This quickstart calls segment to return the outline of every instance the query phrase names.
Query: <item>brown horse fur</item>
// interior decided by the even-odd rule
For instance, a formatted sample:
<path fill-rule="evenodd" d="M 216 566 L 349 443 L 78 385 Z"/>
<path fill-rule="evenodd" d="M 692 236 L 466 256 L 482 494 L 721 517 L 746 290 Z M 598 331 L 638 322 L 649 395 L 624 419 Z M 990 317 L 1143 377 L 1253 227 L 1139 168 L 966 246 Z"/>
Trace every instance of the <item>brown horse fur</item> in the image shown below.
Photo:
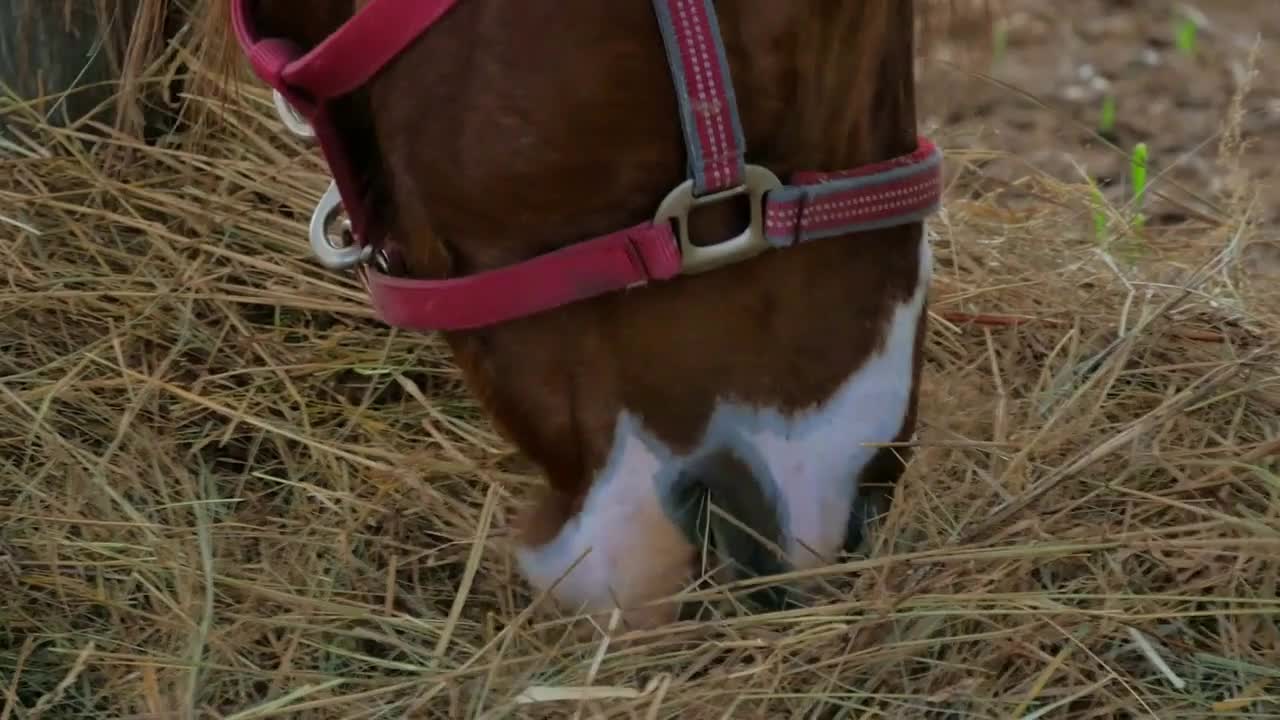
<path fill-rule="evenodd" d="M 464 0 L 369 84 L 346 99 L 341 123 L 379 187 L 376 206 L 389 217 L 405 253 L 405 273 L 422 277 L 460 275 L 506 265 L 650 218 L 661 196 L 686 177 L 676 100 L 650 2 Z M 501 431 L 543 469 L 548 485 L 520 522 L 520 541 L 532 547 L 547 542 L 576 511 L 610 451 L 619 410 L 628 409 L 672 449 L 692 449 L 719 398 L 795 411 L 822 402 L 883 343 L 890 313 L 928 279 L 920 276 L 920 223 L 802 245 L 709 273 L 597 299 L 493 328 L 447 336 L 471 389 Z M 911 152 L 916 146 L 913 52 L 916 3 L 911 0 L 739 0 L 716 5 L 747 139 L 748 161 L 767 166 L 783 179 L 794 170 L 838 170 Z M 258 20 L 266 34 L 284 35 L 310 48 L 353 13 L 351 0 L 263 0 Z M 903 468 L 901 453 L 885 449 L 862 472 L 859 504 L 885 506 Z M 711 207 L 693 218 L 693 237 L 723 239 L 742 224 L 741 208 Z M 669 554 L 663 568 L 694 570 L 693 545 L 671 539 L 636 552 Z M 909 408 L 896 440 L 906 440 L 914 431 L 924 312 L 917 330 Z M 681 587 L 664 576 L 625 600 L 637 604 Z M 664 610 L 639 620 L 654 623 L 670 616 Z M 850 542 L 861 534 L 854 522 Z"/>

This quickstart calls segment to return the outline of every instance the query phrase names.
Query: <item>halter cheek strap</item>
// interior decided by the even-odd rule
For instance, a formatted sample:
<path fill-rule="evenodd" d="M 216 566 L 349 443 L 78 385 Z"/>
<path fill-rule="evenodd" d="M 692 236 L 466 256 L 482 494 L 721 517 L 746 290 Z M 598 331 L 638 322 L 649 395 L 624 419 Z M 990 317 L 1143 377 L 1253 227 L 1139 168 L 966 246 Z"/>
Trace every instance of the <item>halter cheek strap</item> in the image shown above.
<path fill-rule="evenodd" d="M 652 220 L 602 236 L 582 241 L 514 265 L 458 278 L 427 280 L 392 276 L 369 262 L 375 250 L 387 247 L 386 233 L 365 203 L 367 190 L 329 113 L 330 102 L 364 84 L 424 32 L 445 18 L 458 0 L 371 0 L 355 16 L 313 50 L 303 53 L 286 39 L 261 37 L 252 23 L 254 0 L 231 0 L 235 33 L 257 76 L 274 89 L 286 123 L 316 137 L 335 179 L 316 210 L 311 227 L 311 245 L 320 262 L 333 269 L 360 267 L 374 307 L 384 322 L 404 329 L 454 331 L 491 326 L 597 296 L 713 269 L 796 243 L 922 221 L 940 204 L 941 153 L 922 137 L 915 152 L 888 161 L 836 173 L 799 173 L 786 185 L 765 167 L 746 163 L 746 147 L 731 76 L 712 0 L 653 0 L 679 106 L 679 118 L 687 152 L 689 177 L 660 202 Z M 688 236 L 688 214 L 695 208 L 743 195 L 751 200 L 751 224 L 737 236 L 710 246 L 693 245 Z M 342 248 L 331 245 L 325 232 L 328 220 L 344 206 L 351 218 L 354 243 Z M 290 117 L 284 107 L 292 107 L 301 117 Z"/>
<path fill-rule="evenodd" d="M 687 152 L 693 194 L 697 196 L 724 191 L 743 184 L 745 175 L 745 143 L 727 60 L 712 3 L 702 0 L 656 0 L 654 4 L 672 75 Z"/>

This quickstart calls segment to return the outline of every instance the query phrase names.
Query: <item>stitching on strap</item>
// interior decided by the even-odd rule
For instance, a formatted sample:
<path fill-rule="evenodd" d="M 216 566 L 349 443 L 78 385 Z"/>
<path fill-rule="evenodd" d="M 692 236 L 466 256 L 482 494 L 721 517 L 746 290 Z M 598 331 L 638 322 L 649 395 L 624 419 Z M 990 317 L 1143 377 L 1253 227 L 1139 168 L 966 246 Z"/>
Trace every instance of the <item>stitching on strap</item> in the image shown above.
<path fill-rule="evenodd" d="M 694 192 L 699 195 L 729 188 L 740 184 L 744 175 L 744 143 L 729 69 L 711 0 L 653 0 L 672 76 L 688 158 L 689 172 L 694 182 Z"/>

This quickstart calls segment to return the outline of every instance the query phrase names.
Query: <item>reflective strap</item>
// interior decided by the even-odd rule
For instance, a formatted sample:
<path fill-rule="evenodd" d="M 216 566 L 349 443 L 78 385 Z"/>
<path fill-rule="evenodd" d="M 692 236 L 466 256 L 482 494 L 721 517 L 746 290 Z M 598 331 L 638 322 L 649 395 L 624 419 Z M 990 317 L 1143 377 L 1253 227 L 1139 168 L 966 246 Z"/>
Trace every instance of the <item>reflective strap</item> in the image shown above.
<path fill-rule="evenodd" d="M 745 145 L 730 73 L 712 0 L 653 0 L 672 75 L 688 157 L 689 172 L 694 182 L 694 195 L 702 195 L 732 188 L 743 183 Z"/>
<path fill-rule="evenodd" d="M 796 178 L 808 183 L 788 185 L 767 195 L 765 211 L 765 232 L 770 245 L 782 247 L 812 240 L 920 221 L 937 210 L 942 200 L 941 150 L 922 137 L 915 152 L 889 161 L 844 172 L 824 174 L 806 173 Z"/>

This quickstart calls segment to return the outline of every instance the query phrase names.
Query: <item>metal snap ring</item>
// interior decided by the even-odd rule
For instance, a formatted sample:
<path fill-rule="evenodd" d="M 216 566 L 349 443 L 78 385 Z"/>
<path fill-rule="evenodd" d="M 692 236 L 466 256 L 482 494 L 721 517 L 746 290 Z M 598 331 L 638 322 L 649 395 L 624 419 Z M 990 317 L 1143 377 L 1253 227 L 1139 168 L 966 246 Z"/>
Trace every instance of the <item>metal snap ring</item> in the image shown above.
<path fill-rule="evenodd" d="M 290 132 L 301 139 L 313 142 L 316 138 L 316 134 L 314 129 L 283 96 L 279 91 L 273 89 L 272 93 L 274 106 L 281 121 Z"/>
<path fill-rule="evenodd" d="M 309 235 L 312 252 L 322 265 L 329 269 L 340 270 L 350 269 L 368 260 L 371 249 L 359 246 L 355 241 L 349 220 L 344 220 L 340 234 L 341 244 L 335 244 L 330 237 L 329 228 L 342 209 L 340 194 L 336 182 L 331 181 L 313 212 L 309 228 Z"/>

